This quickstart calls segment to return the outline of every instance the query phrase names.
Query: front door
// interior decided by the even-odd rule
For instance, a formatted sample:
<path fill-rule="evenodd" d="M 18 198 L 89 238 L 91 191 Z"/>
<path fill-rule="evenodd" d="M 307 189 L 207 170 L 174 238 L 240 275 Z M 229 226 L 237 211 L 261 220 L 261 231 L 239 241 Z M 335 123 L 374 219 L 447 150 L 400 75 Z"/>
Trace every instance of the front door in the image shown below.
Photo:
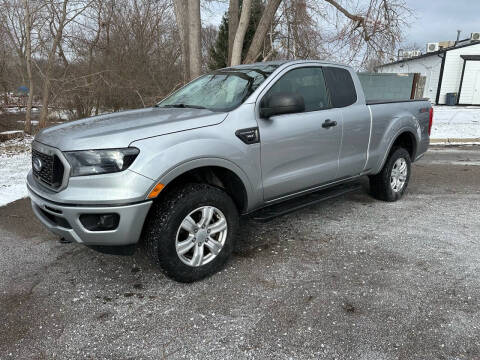
<path fill-rule="evenodd" d="M 466 60 L 461 89 L 459 104 L 469 104 L 480 105 L 480 61 L 474 61 Z"/>
<path fill-rule="evenodd" d="M 282 92 L 296 93 L 303 96 L 305 103 L 305 111 L 301 113 L 278 115 L 266 119 L 262 118 L 258 120 L 261 143 L 261 161 L 264 195 L 266 201 L 272 200 L 336 180 L 342 132 L 342 118 L 340 109 L 332 109 L 321 67 L 298 67 L 285 73 L 277 80 L 264 96 Z"/>

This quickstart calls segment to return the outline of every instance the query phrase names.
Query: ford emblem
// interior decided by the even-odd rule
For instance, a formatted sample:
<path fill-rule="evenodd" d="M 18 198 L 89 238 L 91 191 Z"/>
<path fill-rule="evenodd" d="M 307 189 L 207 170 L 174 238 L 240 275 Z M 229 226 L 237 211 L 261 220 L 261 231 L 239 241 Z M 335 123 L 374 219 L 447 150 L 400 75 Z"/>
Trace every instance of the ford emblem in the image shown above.
<path fill-rule="evenodd" d="M 33 167 L 36 172 L 40 172 L 42 170 L 43 166 L 42 160 L 40 158 L 36 157 L 33 161 Z"/>

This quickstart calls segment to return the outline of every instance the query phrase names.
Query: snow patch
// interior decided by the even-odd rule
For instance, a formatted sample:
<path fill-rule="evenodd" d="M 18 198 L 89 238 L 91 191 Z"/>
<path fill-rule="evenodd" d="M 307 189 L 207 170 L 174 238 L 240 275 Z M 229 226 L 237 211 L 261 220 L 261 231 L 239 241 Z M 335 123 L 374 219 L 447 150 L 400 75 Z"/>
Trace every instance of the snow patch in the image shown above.
<path fill-rule="evenodd" d="M 469 139 L 468 143 L 472 143 L 471 139 L 477 139 L 480 143 L 480 108 L 476 107 L 454 107 L 436 106 L 434 109 L 433 125 L 432 126 L 431 139 Z"/>
<path fill-rule="evenodd" d="M 3 206 L 9 203 L 28 196 L 25 181 L 27 174 L 31 167 L 31 160 L 30 145 L 33 138 L 31 137 L 26 137 L 21 139 L 14 139 L 0 143 L 0 206 Z"/>
<path fill-rule="evenodd" d="M 21 130 L 10 130 L 8 131 L 0 132 L 0 135 L 6 135 L 10 134 L 23 133 L 23 131 Z"/>
<path fill-rule="evenodd" d="M 0 154 L 0 206 L 3 206 L 9 203 L 27 196 L 27 189 L 25 184 L 25 180 L 28 172 L 31 167 L 31 154 L 26 152 L 15 155 Z"/>
<path fill-rule="evenodd" d="M 71 114 L 69 111 L 65 110 L 56 110 L 49 112 L 49 116 L 48 114 L 49 119 L 55 120 L 57 119 L 63 121 L 67 121 L 70 119 L 71 115 Z"/>
<path fill-rule="evenodd" d="M 37 120 L 31 120 L 31 124 L 34 125 L 38 125 L 39 121 Z M 21 123 L 23 124 L 26 122 L 23 120 L 18 120 L 17 123 Z"/>

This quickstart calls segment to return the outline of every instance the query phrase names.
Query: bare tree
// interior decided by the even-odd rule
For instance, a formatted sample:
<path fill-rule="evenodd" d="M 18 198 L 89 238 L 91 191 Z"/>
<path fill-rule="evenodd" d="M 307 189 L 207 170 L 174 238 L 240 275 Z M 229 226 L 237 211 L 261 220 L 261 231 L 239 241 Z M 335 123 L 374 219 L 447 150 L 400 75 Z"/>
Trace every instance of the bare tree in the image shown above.
<path fill-rule="evenodd" d="M 34 83 L 32 69 L 32 41 L 31 37 L 32 29 L 34 21 L 31 9 L 28 0 L 24 0 L 24 7 L 25 15 L 24 19 L 25 33 L 25 55 L 26 69 L 29 87 L 28 99 L 27 100 L 26 113 L 24 127 L 24 132 L 30 134 L 32 133 L 31 113 L 32 109 L 34 92 Z"/>
<path fill-rule="evenodd" d="M 228 51 L 227 64 L 231 64 L 231 59 L 233 46 L 235 39 L 236 34 L 239 21 L 239 0 L 229 0 L 228 21 Z"/>
<path fill-rule="evenodd" d="M 21 78 L 21 82 L 27 85 L 29 89 L 24 127 L 24 133 L 32 133 L 31 117 L 31 113 L 35 88 L 34 85 L 34 76 L 32 66 L 33 45 L 32 33 L 35 27 L 38 33 L 42 26 L 39 15 L 44 7 L 44 2 L 34 2 L 26 0 L 4 0 L 2 4 L 4 8 L 5 12 L 0 15 L 3 24 L 3 28 L 8 36 L 10 43 L 14 49 L 17 57 L 18 73 Z"/>
<path fill-rule="evenodd" d="M 394 54 L 396 48 L 401 40 L 402 29 L 408 25 L 407 19 L 411 16 L 411 10 L 408 8 L 403 0 L 370 0 L 364 3 L 344 5 L 338 0 L 323 0 L 327 5 L 335 10 L 334 14 L 330 18 L 331 23 L 334 25 L 337 31 L 335 35 L 330 37 L 329 41 L 337 46 L 341 50 L 339 52 L 348 63 L 353 63 L 360 67 L 364 67 L 371 58 L 382 58 L 390 54 Z M 328 12 L 328 9 L 323 8 L 322 12 Z"/>
<path fill-rule="evenodd" d="M 25 72 L 26 67 L 25 64 L 25 29 L 23 25 L 24 10 L 21 2 L 14 0 L 2 0 L 2 11 L 0 14 L 1 23 L 14 49 L 19 61 L 17 69 L 23 83 L 25 80 L 26 75 Z"/>
<path fill-rule="evenodd" d="M 246 63 L 251 63 L 256 61 L 261 54 L 262 47 L 268 31 L 282 0 L 269 0 L 262 15 L 261 19 L 258 25 L 254 36 L 244 61 Z"/>
<path fill-rule="evenodd" d="M 189 25 L 190 23 L 189 32 L 189 52 L 190 74 L 191 79 L 195 78 L 201 75 L 202 68 L 201 63 L 201 25 L 200 4 L 200 0 L 188 0 L 188 7 Z"/>
<path fill-rule="evenodd" d="M 10 88 L 10 78 L 9 74 L 11 67 L 11 54 L 10 56 L 11 51 L 9 42 L 5 33 L 4 28 L 0 26 L 0 85 L 3 92 L 3 99 L 4 105 L 8 105 L 9 98 L 8 95 L 8 91 Z"/>
<path fill-rule="evenodd" d="M 251 6 L 252 4 L 252 0 L 243 0 L 241 15 L 240 19 L 235 36 L 231 56 L 230 65 L 233 66 L 241 64 L 242 58 L 242 52 L 245 35 L 249 24 Z"/>
<path fill-rule="evenodd" d="M 60 50 L 60 57 L 66 62 L 61 43 L 65 27 L 81 14 L 91 5 L 92 1 L 86 2 L 70 0 L 61 0 L 59 3 L 54 0 L 48 0 L 47 4 L 49 32 L 52 39 L 51 45 L 49 46 L 49 41 L 44 40 L 47 54 L 46 67 L 43 73 L 42 105 L 39 123 L 40 128 L 46 128 L 49 109 L 52 74 L 53 67 L 56 59 L 57 50 Z"/>
<path fill-rule="evenodd" d="M 184 82 L 188 82 L 190 79 L 190 65 L 189 42 L 189 22 L 188 1 L 184 0 L 174 0 L 174 7 L 177 24 L 181 41 L 182 55 L 184 78 Z"/>

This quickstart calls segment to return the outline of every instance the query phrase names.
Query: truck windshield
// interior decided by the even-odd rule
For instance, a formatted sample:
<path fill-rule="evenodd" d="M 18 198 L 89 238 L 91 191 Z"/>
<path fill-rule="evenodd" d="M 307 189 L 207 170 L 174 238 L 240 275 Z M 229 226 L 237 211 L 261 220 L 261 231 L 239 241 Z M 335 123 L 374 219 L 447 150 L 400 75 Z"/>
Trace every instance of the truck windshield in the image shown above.
<path fill-rule="evenodd" d="M 253 65 L 221 69 L 205 75 L 188 84 L 156 105 L 158 107 L 200 108 L 204 108 L 213 111 L 230 111 L 242 104 L 258 87 L 279 65 L 273 64 L 268 64 L 262 65 L 257 64 Z"/>

